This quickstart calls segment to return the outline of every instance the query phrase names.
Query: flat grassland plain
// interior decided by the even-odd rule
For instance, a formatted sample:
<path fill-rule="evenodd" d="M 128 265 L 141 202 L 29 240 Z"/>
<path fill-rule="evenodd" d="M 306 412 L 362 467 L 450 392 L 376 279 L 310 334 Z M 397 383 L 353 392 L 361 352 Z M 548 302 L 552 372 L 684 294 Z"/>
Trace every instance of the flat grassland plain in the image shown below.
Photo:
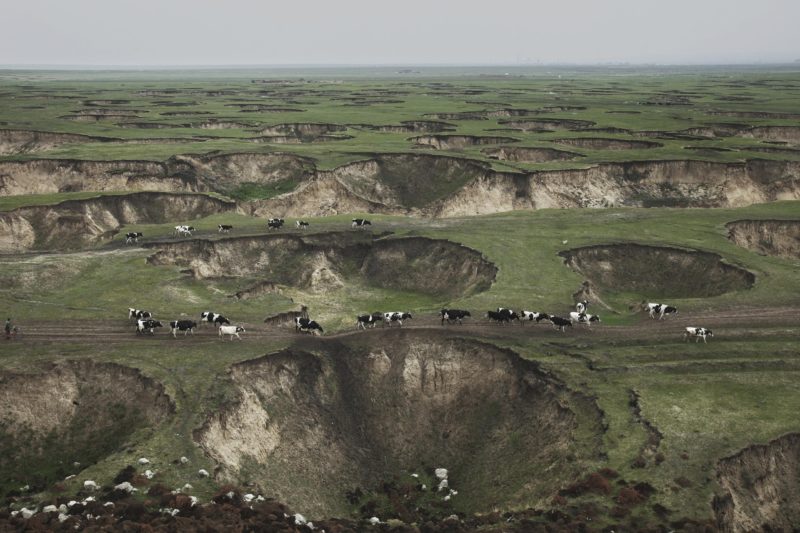
<path fill-rule="evenodd" d="M 0 487 L 10 511 L 86 497 L 85 479 L 101 485 L 99 500 L 118 499 L 117 511 L 98 509 L 104 520 L 201 520 L 197 510 L 168 492 L 176 487 L 206 503 L 226 484 L 279 500 L 318 522 L 337 516 L 343 529 L 511 530 L 788 529 L 800 525 L 800 322 L 800 71 L 796 68 L 465 68 L 411 69 L 212 70 L 194 71 L 0 71 L 0 309 L 21 328 L 14 340 L 0 342 Z M 483 316 L 499 307 L 565 316 L 584 298 L 602 322 L 556 331 L 548 321 L 496 325 Z M 201 311 L 219 312 L 247 330 L 231 343 L 208 324 L 172 338 L 169 320 L 199 320 Z M 356 316 L 377 311 L 408 311 L 413 320 L 357 331 Z M 139 336 L 127 308 L 148 309 L 165 327 Z M 292 321 L 303 309 L 325 328 L 321 337 L 296 333 Z M 641 309 L 644 301 L 676 305 L 679 314 L 654 321 Z M 441 323 L 442 307 L 471 310 L 463 325 Z M 682 338 L 687 325 L 712 329 L 708 343 Z M 436 467 L 449 468 L 449 489 L 437 490 Z M 112 489 L 122 479 L 139 488 L 131 499 Z M 196 228 L 190 238 L 173 234 L 179 223 Z M 32 519 L 56 528 L 57 517 L 40 513 Z M 268 231 L 267 218 L 285 218 L 284 228 Z M 372 221 L 366 230 L 350 227 L 356 216 Z M 64 527 L 88 523 L 77 511 Z M 142 232 L 138 243 L 125 244 L 127 232 Z M 1 517 L 21 528 L 21 515 Z M 391 526 L 364 523 L 374 515 Z M 125 516 L 141 500 L 146 510 Z"/>

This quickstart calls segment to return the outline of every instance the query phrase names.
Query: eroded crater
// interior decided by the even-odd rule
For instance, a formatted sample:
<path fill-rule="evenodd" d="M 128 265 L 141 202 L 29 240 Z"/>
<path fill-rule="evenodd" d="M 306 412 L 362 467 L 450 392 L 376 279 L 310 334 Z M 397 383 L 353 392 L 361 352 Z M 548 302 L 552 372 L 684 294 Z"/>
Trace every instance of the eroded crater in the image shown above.
<path fill-rule="evenodd" d="M 79 200 L 71 200 L 52 205 L 24 207 L 0 214 L 0 253 L 22 252 L 32 249 L 72 250 L 94 245 L 112 239 L 123 225 L 143 223 L 154 224 L 172 221 L 183 222 L 221 212 L 230 211 L 235 208 L 235 203 L 200 194 L 174 194 L 154 192 L 142 192 L 123 195 L 111 195 Z"/>
<path fill-rule="evenodd" d="M 490 145 L 518 142 L 519 139 L 508 137 L 484 136 L 456 135 L 426 135 L 412 138 L 411 140 L 418 146 L 425 146 L 440 150 L 462 150 L 473 146 Z"/>
<path fill-rule="evenodd" d="M 596 459 L 600 452 L 601 414 L 593 401 L 569 389 L 534 363 L 508 350 L 477 342 L 409 331 L 393 331 L 379 337 L 370 333 L 344 340 L 307 339 L 286 350 L 232 366 L 228 376 L 239 397 L 223 410 L 211 414 L 194 436 L 204 450 L 223 467 L 219 477 L 226 481 L 254 480 L 270 494 L 315 518 L 348 513 L 345 491 L 373 487 L 395 475 L 411 481 L 410 474 L 437 467 L 448 468 L 450 486 L 458 490 L 451 503 L 472 512 L 542 505 L 562 486 L 581 474 L 583 461 Z"/>
<path fill-rule="evenodd" d="M 580 148 L 596 150 L 617 150 L 648 149 L 657 148 L 664 145 L 653 141 L 631 140 L 608 138 L 566 138 L 554 140 L 554 142 Z"/>
<path fill-rule="evenodd" d="M 287 123 L 267 126 L 257 130 L 260 135 L 264 137 L 272 137 L 284 139 L 294 138 L 299 142 L 313 142 L 318 138 L 332 134 L 346 131 L 346 127 L 338 124 L 318 123 Z"/>
<path fill-rule="evenodd" d="M 567 250 L 559 253 L 566 265 L 585 277 L 602 290 L 636 293 L 646 297 L 680 298 L 711 297 L 734 291 L 749 289 L 755 282 L 755 275 L 744 269 L 723 262 L 721 256 L 710 252 L 627 243 L 591 246 Z"/>
<path fill-rule="evenodd" d="M 229 276 L 254 277 L 317 292 L 335 290 L 353 282 L 372 286 L 447 296 L 462 296 L 488 290 L 495 278 L 498 269 L 477 251 L 449 241 L 415 237 L 374 239 L 372 235 L 360 231 L 303 235 L 269 235 L 212 240 L 197 240 L 149 245 L 159 250 L 147 260 L 151 265 L 174 265 L 190 270 L 196 278 L 212 278 Z"/>
<path fill-rule="evenodd" d="M 535 163 L 539 163 L 551 161 L 566 160 L 582 157 L 582 154 L 549 148 L 521 147 L 501 147 L 497 148 L 490 148 L 482 150 L 482 153 L 491 159 L 520 162 Z"/>
<path fill-rule="evenodd" d="M 594 126 L 595 122 L 585 120 L 569 119 L 527 119 L 523 120 L 506 120 L 498 122 L 501 126 L 510 129 L 525 131 L 546 131 L 569 130 L 579 130 L 588 128 Z"/>
<path fill-rule="evenodd" d="M 739 246 L 743 247 L 761 254 L 782 257 L 789 259 L 800 259 L 800 220 L 739 220 L 725 224 L 728 231 L 728 238 Z"/>
<path fill-rule="evenodd" d="M 800 433 L 790 433 L 765 444 L 747 447 L 736 454 L 718 461 L 716 471 L 717 479 L 722 492 L 715 497 L 712 504 L 718 527 L 725 532 L 774 531 L 792 531 L 800 522 Z"/>
<path fill-rule="evenodd" d="M 161 384 L 134 369 L 112 363 L 97 363 L 90 360 L 57 362 L 35 373 L 0 372 L 0 487 L 7 489 L 29 484 L 34 491 L 42 490 L 51 483 L 101 460 L 124 444 L 139 430 L 158 425 L 174 412 L 175 406 Z M 73 462 L 80 462 L 80 468 L 73 467 Z"/>

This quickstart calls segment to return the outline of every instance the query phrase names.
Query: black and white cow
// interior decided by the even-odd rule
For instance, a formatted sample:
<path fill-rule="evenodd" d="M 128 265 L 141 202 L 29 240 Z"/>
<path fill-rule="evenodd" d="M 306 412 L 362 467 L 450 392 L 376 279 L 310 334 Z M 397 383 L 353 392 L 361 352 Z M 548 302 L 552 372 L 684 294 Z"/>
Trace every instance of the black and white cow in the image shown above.
<path fill-rule="evenodd" d="M 466 310 L 450 309 L 443 309 L 440 311 L 441 319 L 441 323 L 443 326 L 446 320 L 449 324 L 454 321 L 459 324 L 463 324 L 462 322 L 463 318 L 471 317 L 470 312 Z"/>
<path fill-rule="evenodd" d="M 129 313 L 128 316 L 129 320 L 133 320 L 148 319 L 152 317 L 152 314 L 148 311 L 135 309 L 133 308 L 128 308 Z"/>
<path fill-rule="evenodd" d="M 577 313 L 582 314 L 586 313 L 586 311 L 588 308 L 589 304 L 588 300 L 584 300 L 579 302 L 576 304 L 576 309 Z"/>
<path fill-rule="evenodd" d="M 597 315 L 593 315 L 585 313 L 570 312 L 570 320 L 574 323 L 579 323 L 586 324 L 588 328 L 592 322 L 601 322 L 601 318 Z"/>
<path fill-rule="evenodd" d="M 222 224 L 218 224 L 218 232 L 221 233 L 228 233 L 233 229 L 233 225 Z"/>
<path fill-rule="evenodd" d="M 363 229 L 367 226 L 372 224 L 369 220 L 360 218 L 354 218 L 356 219 L 352 219 L 352 227 L 355 228 L 359 227 Z"/>
<path fill-rule="evenodd" d="M 230 321 L 226 318 L 220 314 L 208 311 L 201 312 L 201 322 L 206 322 L 217 326 L 225 324 L 230 325 Z"/>
<path fill-rule="evenodd" d="M 706 328 L 700 327 L 686 327 L 684 335 L 684 341 L 687 341 L 689 337 L 694 336 L 697 343 L 702 338 L 705 344 L 707 342 L 706 337 L 713 337 L 713 334 L 711 330 Z"/>
<path fill-rule="evenodd" d="M 676 307 L 658 303 L 647 303 L 646 308 L 649 314 L 650 318 L 654 319 L 656 315 L 659 315 L 659 320 L 663 319 L 665 315 L 674 314 L 679 313 Z"/>
<path fill-rule="evenodd" d="M 523 310 L 521 317 L 521 321 L 533 321 L 535 320 L 537 324 L 543 320 L 549 320 L 550 316 L 546 313 L 540 312 L 534 312 Z"/>
<path fill-rule="evenodd" d="M 194 333 L 194 329 L 197 328 L 197 322 L 190 320 L 179 320 L 170 322 L 171 332 L 175 338 L 177 331 L 183 331 L 185 337 L 187 332 Z"/>
<path fill-rule="evenodd" d="M 505 309 L 501 311 L 487 311 L 486 316 L 489 320 L 502 324 L 509 323 L 513 319 L 519 319 L 519 317 L 512 311 Z"/>
<path fill-rule="evenodd" d="M 554 325 L 555 329 L 559 329 L 560 331 L 564 332 L 566 327 L 572 327 L 572 323 L 570 320 L 560 317 L 551 315 L 549 319 L 552 324 Z"/>
<path fill-rule="evenodd" d="M 280 229 L 284 224 L 284 219 L 274 218 L 270 218 L 267 225 L 269 230 L 276 229 Z"/>
<path fill-rule="evenodd" d="M 386 312 L 383 314 L 384 320 L 384 325 L 389 325 L 390 327 L 393 322 L 397 322 L 401 328 L 404 320 L 412 319 L 413 318 L 410 313 L 402 312 Z"/>
<path fill-rule="evenodd" d="M 296 223 L 296 228 L 299 229 L 306 229 L 309 227 L 309 223 L 305 221 L 299 220 L 297 220 Z"/>
<path fill-rule="evenodd" d="M 137 328 L 136 333 L 139 334 L 149 333 L 150 335 L 154 335 L 154 329 L 158 327 L 163 327 L 161 322 L 153 319 L 147 318 L 149 319 L 137 319 Z"/>
<path fill-rule="evenodd" d="M 179 225 L 174 227 L 173 235 L 184 236 L 192 236 L 192 232 L 196 230 L 193 226 L 183 225 Z"/>
<path fill-rule="evenodd" d="M 223 335 L 229 335 L 232 342 L 234 336 L 240 340 L 242 340 L 239 334 L 245 332 L 244 328 L 240 326 L 227 325 L 223 325 L 219 327 L 219 336 L 224 338 Z"/>
<path fill-rule="evenodd" d="M 357 318 L 357 329 L 366 329 L 367 327 L 374 328 L 376 324 L 383 321 L 383 313 L 375 313 L 371 314 L 359 315 Z"/>
<path fill-rule="evenodd" d="M 307 318 L 295 317 L 295 323 L 296 331 L 299 332 L 315 333 L 315 331 L 319 331 L 320 334 L 324 333 L 323 328 L 316 322 Z"/>
<path fill-rule="evenodd" d="M 515 320 L 519 321 L 520 319 L 519 315 L 516 312 L 511 309 L 498 307 L 496 312 L 504 314 L 508 316 L 509 321 L 514 320 Z"/>
<path fill-rule="evenodd" d="M 125 243 L 128 244 L 134 243 L 138 243 L 138 238 L 143 236 L 142 232 L 130 232 L 126 233 L 126 239 Z"/>

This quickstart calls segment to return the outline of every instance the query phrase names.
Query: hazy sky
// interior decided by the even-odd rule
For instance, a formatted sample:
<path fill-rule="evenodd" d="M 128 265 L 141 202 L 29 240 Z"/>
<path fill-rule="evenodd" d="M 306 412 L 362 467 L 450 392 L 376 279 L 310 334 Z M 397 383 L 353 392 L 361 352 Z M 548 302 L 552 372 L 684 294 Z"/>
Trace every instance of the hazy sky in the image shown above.
<path fill-rule="evenodd" d="M 647 63 L 710 63 L 790 62 L 800 58 L 800 0 L 533 0 L 285 0 L 278 2 L 265 0 L 2 0 L 2 30 L 0 34 L 0 65 L 229 65 L 337 64 L 515 64 L 522 61 L 581 63 L 616 62 Z"/>

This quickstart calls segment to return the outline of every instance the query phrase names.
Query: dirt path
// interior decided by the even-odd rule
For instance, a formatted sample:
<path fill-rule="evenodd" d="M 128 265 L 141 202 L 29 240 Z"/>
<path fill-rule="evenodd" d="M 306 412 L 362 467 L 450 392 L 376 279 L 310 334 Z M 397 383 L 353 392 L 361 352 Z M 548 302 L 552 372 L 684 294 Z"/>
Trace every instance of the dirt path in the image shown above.
<path fill-rule="evenodd" d="M 498 325 L 481 318 L 473 320 L 467 319 L 463 325 L 441 325 L 438 317 L 431 315 L 406 321 L 403 330 L 441 331 L 444 335 L 455 333 L 492 340 L 534 338 L 551 341 L 580 338 L 590 342 L 622 342 L 640 344 L 681 341 L 685 326 L 699 326 L 711 328 L 716 335 L 712 342 L 728 339 L 739 340 L 800 335 L 800 308 L 753 308 L 733 309 L 709 313 L 700 317 L 679 315 L 662 320 L 651 320 L 644 313 L 635 325 L 609 326 L 602 323 L 589 326 L 579 324 L 563 333 L 556 330 L 547 322 Z M 105 346 L 138 342 L 159 343 L 189 342 L 195 344 L 231 342 L 218 336 L 216 328 L 209 325 L 200 326 L 194 335 L 178 334 L 177 340 L 172 337 L 168 326 L 157 330 L 156 335 L 137 335 L 132 321 L 114 319 L 85 321 L 86 320 L 30 321 L 20 325 L 21 333 L 13 342 L 31 344 L 46 344 L 69 343 L 96 344 Z M 247 326 L 241 342 L 250 343 L 268 339 L 296 339 L 301 337 L 292 326 L 269 326 L 259 324 Z M 323 338 L 335 339 L 355 335 L 379 335 L 389 329 L 398 329 L 399 326 L 378 326 L 365 332 L 354 330 L 323 335 Z"/>

